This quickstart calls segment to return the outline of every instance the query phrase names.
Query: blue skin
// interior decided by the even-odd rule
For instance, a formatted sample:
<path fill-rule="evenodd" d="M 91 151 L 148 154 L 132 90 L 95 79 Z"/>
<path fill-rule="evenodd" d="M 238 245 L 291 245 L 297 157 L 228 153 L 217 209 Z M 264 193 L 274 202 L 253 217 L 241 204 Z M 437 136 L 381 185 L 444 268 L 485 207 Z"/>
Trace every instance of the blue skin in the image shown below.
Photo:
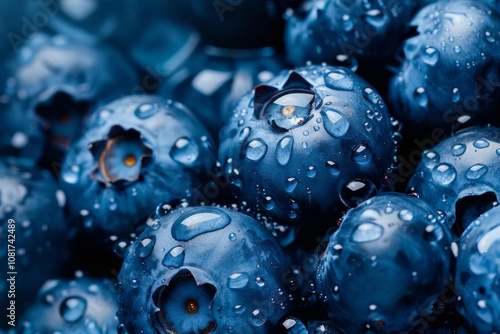
<path fill-rule="evenodd" d="M 94 279 L 84 277 L 73 280 L 56 279 L 47 281 L 38 292 L 36 299 L 20 319 L 17 333 L 26 334 L 37 334 L 58 332 L 65 333 L 85 334 L 94 333 L 105 333 L 116 334 L 118 325 L 116 314 L 118 310 L 118 303 L 115 289 L 110 281 Z"/>
<path fill-rule="evenodd" d="M 304 323 L 299 319 L 295 317 L 288 317 L 281 322 L 281 328 L 283 333 L 290 334 L 342 334 L 335 326 L 331 321 L 311 321 Z"/>
<path fill-rule="evenodd" d="M 215 160 L 215 155 L 212 142 L 206 130 L 184 106 L 152 95 L 134 95 L 117 100 L 96 110 L 86 124 L 85 135 L 74 144 L 66 156 L 61 173 L 64 188 L 68 194 L 70 211 L 82 222 L 83 227 L 95 232 L 102 232 L 107 236 L 127 236 L 152 212 L 159 201 L 185 198 L 197 200 L 205 184 L 206 178 Z"/>
<path fill-rule="evenodd" d="M 500 1 L 498 0 L 481 0 L 485 3 L 487 3 L 491 6 L 497 9 L 497 11 L 500 11 Z M 417 3 L 419 8 L 426 6 L 432 3 L 439 2 L 435 0 L 418 0 Z"/>
<path fill-rule="evenodd" d="M 411 22 L 411 26 L 416 28 L 417 35 L 404 41 L 404 51 L 405 59 L 397 75 L 392 78 L 389 91 L 393 111 L 403 122 L 408 130 L 419 133 L 424 129 L 441 128 L 447 133 L 454 129 L 477 124 L 485 124 L 499 121 L 497 107 L 500 102 L 499 78 L 498 74 L 500 67 L 500 14 L 481 1 L 444 1 L 431 4 L 421 9 Z"/>
<path fill-rule="evenodd" d="M 374 62 L 381 64 L 394 54 L 399 42 L 399 38 L 412 14 L 414 4 L 412 0 L 392 1 L 358 1 L 310 0 L 304 3 L 301 10 L 287 22 L 285 36 L 287 59 L 296 66 L 304 66 L 308 60 L 316 64 L 324 62 L 331 63 L 338 57 L 348 56 L 373 69 Z"/>
<path fill-rule="evenodd" d="M 448 280 L 451 253 L 450 246 L 451 238 L 443 217 L 439 217 L 431 207 L 420 199 L 397 193 L 384 193 L 365 202 L 345 215 L 339 230 L 330 237 L 329 244 L 318 266 L 317 277 L 317 285 L 320 296 L 331 320 L 345 333 L 359 333 L 373 331 L 380 333 L 397 333 L 422 324 L 410 319 L 425 319 L 420 313 L 430 309 Z"/>
<path fill-rule="evenodd" d="M 49 172 L 36 168 L 32 163 L 25 160 L 10 158 L 2 158 L 0 162 L 0 238 L 2 246 L 0 253 L 0 260 L 4 264 L 3 281 L 7 278 L 6 272 L 8 261 L 8 245 L 13 246 L 16 252 L 15 267 L 12 271 L 17 272 L 16 279 L 15 303 L 17 315 L 21 313 L 31 301 L 38 288 L 49 278 L 58 273 L 62 268 L 68 256 L 68 232 L 63 212 L 65 201 L 64 195 Z M 7 296 L 9 289 L 7 282 L 0 284 L 0 306 L 4 311 L 8 306 L 9 300 Z M 15 223 L 15 230 L 9 228 L 9 219 L 13 219 Z M 7 325 L 7 321 L 1 321 L 0 328 Z M 15 236 L 15 240 L 9 236 L 11 231 Z"/>
<path fill-rule="evenodd" d="M 492 202 L 500 200 L 500 186 L 498 180 L 500 173 L 500 128 L 486 126 L 481 128 L 477 127 L 468 128 L 461 131 L 437 145 L 433 149 L 424 151 L 422 161 L 409 181 L 408 190 L 415 193 L 437 210 L 443 211 L 447 217 L 448 227 L 453 229 L 453 233 L 459 236 L 472 220 L 492 206 Z M 473 196 L 483 196 L 482 198 Z"/>
<path fill-rule="evenodd" d="M 3 134 L 0 144 L 2 150 L 14 155 L 36 159 L 46 159 L 48 164 L 61 160 L 62 156 L 73 140 L 81 134 L 82 123 L 92 110 L 129 92 L 138 82 L 137 76 L 131 65 L 118 53 L 110 47 L 90 45 L 79 43 L 61 35 L 52 36 L 38 33 L 32 35 L 22 47 L 14 60 L 15 66 L 5 87 L 5 94 L 9 96 L 9 101 L 2 106 L 3 111 L 1 115 L 0 130 Z M 22 141 L 11 140 L 17 135 L 27 137 Z"/>
<path fill-rule="evenodd" d="M 233 183 L 232 191 L 238 199 L 246 201 L 255 209 L 273 217 L 282 224 L 310 225 L 315 224 L 331 224 L 331 218 L 324 218 L 337 215 L 348 207 L 354 206 L 376 193 L 386 171 L 390 169 L 400 133 L 394 133 L 388 111 L 380 96 L 369 84 L 348 69 L 326 66 L 310 66 L 291 71 L 284 71 L 271 81 L 240 98 L 235 105 L 232 119 L 221 131 L 220 138 L 219 161 Z"/>
<path fill-rule="evenodd" d="M 480 216 L 466 230 L 459 241 L 455 280 L 458 293 L 461 297 L 460 303 L 462 312 L 471 326 L 480 334 L 500 332 L 500 292 L 498 263 L 500 256 L 500 207 L 497 206 Z"/>
<path fill-rule="evenodd" d="M 284 62 L 272 47 L 249 50 L 237 50 L 217 48 L 201 43 L 196 44 L 192 38 L 186 40 L 185 48 L 193 47 L 192 52 L 183 54 L 183 62 L 176 70 L 168 74 L 158 90 L 158 94 L 185 104 L 200 120 L 210 131 L 214 138 L 218 138 L 219 131 L 231 116 L 232 107 L 236 100 L 245 94 L 254 87 L 270 79 L 285 68 Z M 175 53 L 174 58 L 178 61 L 179 55 Z"/>
<path fill-rule="evenodd" d="M 160 332 L 185 334 L 190 333 L 234 332 L 245 333 L 273 333 L 281 317 L 295 310 L 300 300 L 299 286 L 283 251 L 272 235 L 254 219 L 239 212 L 217 207 L 190 207 L 177 209 L 154 221 L 149 226 L 128 249 L 119 277 L 120 297 L 120 310 L 118 315 L 124 329 L 131 333 L 155 333 Z"/>

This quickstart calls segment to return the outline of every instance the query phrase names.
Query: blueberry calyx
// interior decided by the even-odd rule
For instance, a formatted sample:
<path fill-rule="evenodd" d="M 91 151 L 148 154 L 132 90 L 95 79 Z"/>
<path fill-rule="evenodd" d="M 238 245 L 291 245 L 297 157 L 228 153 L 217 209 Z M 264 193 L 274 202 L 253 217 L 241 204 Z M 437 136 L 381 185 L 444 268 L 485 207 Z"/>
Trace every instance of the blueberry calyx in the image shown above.
<path fill-rule="evenodd" d="M 260 85 L 255 88 L 254 106 L 259 119 L 267 119 L 275 131 L 284 132 L 300 126 L 304 124 L 311 118 L 310 114 L 314 107 L 316 99 L 316 93 L 312 90 L 312 86 L 308 81 L 295 71 L 292 71 L 281 90 L 271 86 L 264 85 Z"/>
<path fill-rule="evenodd" d="M 216 290 L 214 286 L 208 283 L 203 284 L 197 281 L 193 275 L 189 270 L 182 269 L 165 285 L 159 287 L 153 296 L 154 302 L 157 308 L 154 314 L 154 321 L 157 328 L 160 332 L 173 333 L 193 333 L 208 334 L 216 331 L 217 325 L 211 306 Z"/>
<path fill-rule="evenodd" d="M 89 148 L 95 160 L 95 167 L 91 174 L 92 178 L 97 180 L 108 186 L 122 182 L 132 182 L 136 181 L 140 178 L 142 169 L 150 162 L 153 153 L 152 149 L 145 144 L 141 138 L 140 132 L 134 129 L 125 130 L 122 126 L 115 125 L 110 130 L 105 139 L 90 144 Z"/>
<path fill-rule="evenodd" d="M 57 145 L 63 147 L 68 147 L 73 139 L 77 134 L 80 129 L 80 125 L 85 115 L 88 111 L 90 106 L 89 102 L 84 100 L 80 101 L 75 100 L 70 94 L 60 91 L 51 96 L 48 100 L 39 104 L 36 109 L 37 114 L 41 117 L 41 122 L 48 133 L 52 142 Z"/>

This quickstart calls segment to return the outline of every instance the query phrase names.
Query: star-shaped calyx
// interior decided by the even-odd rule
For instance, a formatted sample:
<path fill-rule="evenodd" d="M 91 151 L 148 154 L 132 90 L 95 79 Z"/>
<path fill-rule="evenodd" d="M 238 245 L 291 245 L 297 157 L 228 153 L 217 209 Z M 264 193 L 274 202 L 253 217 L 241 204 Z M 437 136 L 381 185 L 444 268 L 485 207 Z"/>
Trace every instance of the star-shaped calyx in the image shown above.
<path fill-rule="evenodd" d="M 305 123 L 310 118 L 310 114 L 313 109 L 316 98 L 315 92 L 311 89 L 312 85 L 297 72 L 292 71 L 281 90 L 275 87 L 267 85 L 260 85 L 255 88 L 254 93 L 254 106 L 258 119 L 267 119 L 268 121 L 276 131 L 286 131 L 299 126 Z"/>
<path fill-rule="evenodd" d="M 101 182 L 107 186 L 122 182 L 133 182 L 138 180 L 144 167 L 151 161 L 153 151 L 143 142 L 140 132 L 134 129 L 125 130 L 122 126 L 115 125 L 110 130 L 105 139 L 91 143 L 90 149 L 95 161 L 95 167 L 91 174 L 92 178 Z"/>

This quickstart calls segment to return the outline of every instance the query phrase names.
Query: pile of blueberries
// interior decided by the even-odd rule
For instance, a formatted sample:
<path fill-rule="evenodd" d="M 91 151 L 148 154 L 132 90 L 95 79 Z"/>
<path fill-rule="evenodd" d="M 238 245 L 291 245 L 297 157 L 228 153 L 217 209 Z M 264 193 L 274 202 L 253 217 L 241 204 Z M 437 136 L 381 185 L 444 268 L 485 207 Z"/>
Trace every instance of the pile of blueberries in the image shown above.
<path fill-rule="evenodd" d="M 1 0 L 0 9 L 0 285 L 1 333 L 149 334 L 270 333 L 308 334 L 415 333 L 500 334 L 500 51 L 500 0 Z"/>

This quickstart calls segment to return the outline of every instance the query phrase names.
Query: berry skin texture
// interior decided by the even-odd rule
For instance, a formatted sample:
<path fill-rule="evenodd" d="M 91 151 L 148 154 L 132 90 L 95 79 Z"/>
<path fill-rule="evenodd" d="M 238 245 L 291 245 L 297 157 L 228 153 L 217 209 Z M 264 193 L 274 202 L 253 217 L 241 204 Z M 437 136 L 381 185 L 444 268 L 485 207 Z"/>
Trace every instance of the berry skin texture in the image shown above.
<path fill-rule="evenodd" d="M 117 334 L 118 321 L 116 314 L 118 307 L 116 292 L 110 280 L 100 280 L 82 277 L 72 280 L 56 279 L 47 281 L 38 292 L 36 300 L 25 313 L 20 321 L 18 334 L 67 333 L 81 334 L 98 333 Z"/>
<path fill-rule="evenodd" d="M 234 194 L 241 200 L 247 201 L 254 208 L 272 216 L 282 224 L 307 224 L 324 223 L 324 219 L 356 205 L 375 194 L 382 181 L 384 173 L 390 169 L 400 133 L 394 132 L 389 113 L 381 97 L 369 84 L 349 70 L 343 68 L 326 66 L 310 66 L 291 71 L 285 71 L 264 85 L 257 86 L 254 91 L 244 96 L 236 103 L 231 120 L 221 131 L 221 141 L 219 153 L 219 160 L 232 181 Z"/>
<path fill-rule="evenodd" d="M 446 214 L 449 228 L 453 228 L 453 232 L 459 235 L 473 219 L 483 212 L 492 207 L 492 203 L 500 199 L 500 186 L 498 180 L 500 173 L 500 128 L 486 126 L 481 128 L 475 127 L 465 129 L 440 143 L 432 149 L 423 152 L 422 161 L 409 181 L 408 190 L 416 194 L 436 209 Z"/>
<path fill-rule="evenodd" d="M 127 236 L 154 210 L 158 202 L 192 197 L 199 186 L 203 184 L 205 177 L 210 171 L 215 159 L 212 142 L 207 132 L 185 107 L 178 103 L 150 95 L 134 95 L 119 99 L 98 109 L 86 123 L 85 135 L 72 146 L 65 159 L 61 173 L 63 185 L 69 196 L 69 206 L 73 215 L 79 218 L 84 228 L 107 235 Z"/>
<path fill-rule="evenodd" d="M 500 207 L 494 207 L 475 220 L 466 230 L 459 241 L 456 274 L 456 287 L 461 298 L 460 303 L 461 309 L 469 323 L 479 334 L 495 333 L 500 331 L 500 275 L 498 270 L 499 266 L 498 262 L 500 257 Z"/>
<path fill-rule="evenodd" d="M 280 318 L 294 310 L 299 302 L 299 286 L 286 257 L 276 240 L 265 228 L 252 218 L 241 213 L 218 207 L 190 207 L 177 209 L 153 222 L 128 249 L 119 277 L 120 295 L 120 309 L 118 316 L 124 329 L 131 333 L 199 333 L 225 333 L 229 332 L 250 333 L 274 333 Z"/>
<path fill-rule="evenodd" d="M 0 163 L 0 237 L 1 243 L 0 260 L 3 264 L 2 281 L 0 285 L 0 307 L 4 310 L 8 307 L 11 297 L 7 298 L 10 288 L 10 283 L 4 280 L 10 277 L 5 272 L 17 272 L 15 298 L 16 312 L 19 316 L 29 303 L 40 286 L 62 268 L 68 256 L 68 231 L 63 212 L 63 207 L 66 200 L 64 195 L 49 172 L 39 169 L 27 160 L 8 158 L 1 158 Z M 12 251 L 15 251 L 15 260 L 11 268 L 8 261 Z M 7 321 L 2 321 L 0 326 L 7 326 Z"/>
<path fill-rule="evenodd" d="M 323 1 L 310 0 L 305 2 L 302 9 L 286 23 L 285 43 L 288 60 L 296 66 L 303 66 L 308 61 L 318 64 L 323 62 L 332 63 L 335 59 L 347 57 L 355 58 L 360 62 L 372 66 L 374 61 L 380 63 L 393 54 L 398 44 L 400 35 L 404 30 L 405 25 L 411 17 L 414 5 L 412 0 L 393 1 L 366 1 L 362 0 L 350 1 L 327 0 Z"/>
<path fill-rule="evenodd" d="M 451 252 L 450 247 L 451 238 L 444 220 L 430 206 L 420 199 L 396 193 L 385 193 L 366 201 L 346 214 L 338 230 L 330 238 L 328 246 L 318 266 L 317 277 L 317 287 L 331 320 L 345 333 L 361 333 L 365 332 L 394 333 L 410 329 L 421 312 L 429 312 L 434 302 L 438 297 L 448 278 Z"/>
<path fill-rule="evenodd" d="M 2 150 L 11 150 L 7 153 L 38 159 L 42 156 L 51 163 L 55 160 L 60 161 L 60 157 L 75 138 L 81 134 L 82 124 L 92 110 L 119 97 L 128 92 L 138 81 L 136 74 L 129 63 L 116 51 L 110 47 L 78 43 L 62 35 L 50 36 L 46 34 L 37 33 L 32 35 L 21 48 L 14 61 L 15 68 L 6 84 L 5 93 L 11 98 L 3 107 L 0 129 L 3 133 Z M 41 131 L 44 134 L 47 148 L 38 143 Z M 54 160 L 51 156 L 54 150 L 60 154 Z"/>
<path fill-rule="evenodd" d="M 411 26 L 415 27 L 418 34 L 405 41 L 404 46 L 405 60 L 399 72 L 391 81 L 389 92 L 392 109 L 408 129 L 414 132 L 420 132 L 425 128 L 442 128 L 445 132 L 462 127 L 465 122 L 468 126 L 500 121 L 497 108 L 500 103 L 500 14 L 481 1 L 443 1 L 431 4 L 421 9 L 411 22 Z"/>

